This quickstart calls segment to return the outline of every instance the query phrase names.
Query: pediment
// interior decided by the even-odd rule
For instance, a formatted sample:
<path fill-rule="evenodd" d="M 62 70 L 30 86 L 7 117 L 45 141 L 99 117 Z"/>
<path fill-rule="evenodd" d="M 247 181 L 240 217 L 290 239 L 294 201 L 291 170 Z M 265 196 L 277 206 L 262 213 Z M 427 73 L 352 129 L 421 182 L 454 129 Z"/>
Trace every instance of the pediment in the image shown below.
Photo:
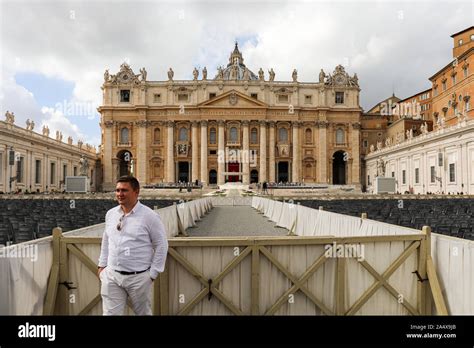
<path fill-rule="evenodd" d="M 231 90 L 210 100 L 198 104 L 198 107 L 223 107 L 250 108 L 266 108 L 267 104 L 263 102 L 250 97 L 235 90 Z"/>

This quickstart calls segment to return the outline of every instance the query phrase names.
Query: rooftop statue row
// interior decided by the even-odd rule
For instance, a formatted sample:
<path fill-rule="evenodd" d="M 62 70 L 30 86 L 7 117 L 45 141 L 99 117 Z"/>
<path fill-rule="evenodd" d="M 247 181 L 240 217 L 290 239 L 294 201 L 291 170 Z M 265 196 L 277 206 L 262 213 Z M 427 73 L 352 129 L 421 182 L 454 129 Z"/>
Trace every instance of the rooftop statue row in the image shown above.
<path fill-rule="evenodd" d="M 84 145 L 83 141 L 79 140 L 76 146 L 80 149 L 83 149 L 90 152 L 96 153 L 96 147 L 91 145 L 87 143 Z M 5 116 L 5 122 L 8 124 L 14 125 L 15 121 L 15 117 L 14 112 L 6 111 Z M 32 120 L 28 119 L 26 121 L 26 125 L 25 129 L 28 131 L 33 131 L 36 123 Z M 50 129 L 49 129 L 48 125 L 43 125 L 42 130 L 42 135 L 48 137 L 49 137 L 50 133 Z M 58 142 L 62 142 L 63 138 L 62 132 L 56 130 L 56 134 L 55 138 Z M 70 135 L 67 139 L 67 143 L 70 145 L 73 145 L 73 139 Z"/>
<path fill-rule="evenodd" d="M 238 80 L 243 81 L 265 81 L 265 72 L 261 67 L 257 74 L 248 69 L 244 63 L 244 58 L 238 48 L 238 44 L 236 42 L 234 50 L 230 53 L 229 62 L 226 67 L 220 65 L 217 69 L 217 73 L 212 80 L 223 81 L 227 80 L 234 81 Z M 147 77 L 147 72 L 145 68 L 140 69 L 140 74 L 135 74 L 128 64 L 125 61 L 120 67 L 120 71 L 114 75 L 110 75 L 107 69 L 104 74 L 104 83 L 121 84 L 139 84 L 146 81 Z M 342 65 L 338 65 L 332 74 L 327 74 L 321 69 L 319 76 L 318 82 L 325 85 L 334 86 L 350 87 L 352 86 L 359 87 L 357 74 L 351 77 L 346 72 Z M 272 82 L 275 81 L 275 72 L 272 67 L 268 72 L 268 81 Z M 201 72 L 195 67 L 192 72 L 193 81 L 197 81 Z M 174 81 L 174 70 L 170 67 L 167 73 L 168 81 Z M 291 76 L 293 82 L 298 82 L 298 71 L 294 69 Z M 202 80 L 208 80 L 208 72 L 205 66 L 202 70 Z"/>

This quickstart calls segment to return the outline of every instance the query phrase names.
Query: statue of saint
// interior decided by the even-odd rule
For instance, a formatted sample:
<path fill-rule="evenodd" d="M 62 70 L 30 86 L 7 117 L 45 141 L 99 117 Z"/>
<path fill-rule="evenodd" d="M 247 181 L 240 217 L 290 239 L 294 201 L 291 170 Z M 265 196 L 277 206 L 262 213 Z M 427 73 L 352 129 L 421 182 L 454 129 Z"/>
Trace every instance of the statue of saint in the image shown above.
<path fill-rule="evenodd" d="M 87 176 L 89 165 L 88 160 L 83 156 L 82 156 L 79 162 L 80 162 L 80 175 L 83 176 Z"/>
<path fill-rule="evenodd" d="M 147 73 L 146 69 L 143 67 L 144 68 L 140 69 L 140 72 L 142 77 L 142 81 L 146 81 Z"/>
<path fill-rule="evenodd" d="M 193 80 L 197 80 L 199 75 L 199 72 L 197 68 L 194 68 L 193 73 Z"/>
<path fill-rule="evenodd" d="M 319 75 L 319 83 L 324 83 L 324 82 L 326 75 L 323 70 L 322 68 Z"/>
<path fill-rule="evenodd" d="M 207 80 L 207 69 L 205 66 L 202 72 L 202 78 L 203 80 Z"/>
<path fill-rule="evenodd" d="M 297 82 L 297 71 L 298 70 L 294 69 L 292 75 L 293 82 Z"/>
<path fill-rule="evenodd" d="M 109 82 L 109 79 L 110 77 L 108 69 L 106 69 L 104 73 L 104 82 Z"/>
<path fill-rule="evenodd" d="M 269 71 L 269 81 L 274 81 L 275 77 L 275 73 L 272 67 Z"/>
<path fill-rule="evenodd" d="M 259 79 L 260 81 L 264 81 L 264 72 L 262 68 L 260 68 L 258 73 L 259 77 Z"/>
<path fill-rule="evenodd" d="M 174 72 L 170 66 L 168 73 L 168 80 L 173 80 L 174 74 Z"/>

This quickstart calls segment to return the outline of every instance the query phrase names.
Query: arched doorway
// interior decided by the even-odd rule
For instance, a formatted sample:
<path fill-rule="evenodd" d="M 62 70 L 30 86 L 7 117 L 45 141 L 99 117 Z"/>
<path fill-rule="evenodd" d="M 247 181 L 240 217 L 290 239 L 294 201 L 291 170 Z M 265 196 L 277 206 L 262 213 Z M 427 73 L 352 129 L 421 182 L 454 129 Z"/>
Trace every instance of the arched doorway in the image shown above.
<path fill-rule="evenodd" d="M 117 154 L 118 162 L 118 177 L 125 176 L 133 175 L 132 172 L 132 162 L 133 158 L 131 152 L 127 150 L 122 150 Z"/>
<path fill-rule="evenodd" d="M 345 152 L 343 151 L 338 151 L 334 153 L 333 158 L 333 184 L 338 185 L 345 185 L 346 183 L 346 163 L 348 163 L 344 160 L 345 156 Z"/>
<path fill-rule="evenodd" d="M 178 181 L 187 183 L 188 182 L 190 181 L 189 172 L 189 167 L 190 169 L 189 162 L 178 162 Z"/>
<path fill-rule="evenodd" d="M 284 183 L 289 181 L 289 165 L 287 161 L 281 161 L 279 162 L 278 163 L 278 180 L 276 181 Z"/>
<path fill-rule="evenodd" d="M 251 185 L 253 183 L 258 183 L 258 171 L 254 169 L 255 170 L 251 170 L 250 175 L 250 181 Z"/>
<path fill-rule="evenodd" d="M 215 170 L 210 170 L 209 173 L 209 184 L 217 184 L 217 171 Z"/>

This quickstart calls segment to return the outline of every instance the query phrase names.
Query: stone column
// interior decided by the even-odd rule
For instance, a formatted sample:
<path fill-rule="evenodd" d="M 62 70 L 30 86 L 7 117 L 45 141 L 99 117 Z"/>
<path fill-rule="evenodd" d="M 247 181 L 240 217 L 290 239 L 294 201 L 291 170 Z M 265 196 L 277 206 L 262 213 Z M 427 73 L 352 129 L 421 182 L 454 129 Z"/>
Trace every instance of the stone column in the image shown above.
<path fill-rule="evenodd" d="M 299 136 L 299 129 L 300 125 L 298 121 L 294 121 L 293 123 L 292 121 L 292 182 L 299 182 L 300 180 L 300 160 L 299 153 L 300 149 Z"/>
<path fill-rule="evenodd" d="M 104 129 L 104 148 L 103 152 L 104 158 L 103 164 L 104 168 L 103 179 L 103 191 L 111 191 L 115 189 L 115 178 L 113 175 L 112 160 L 116 157 L 115 154 L 112 154 L 113 136 L 112 129 L 113 131 L 114 121 L 105 121 L 103 125 Z M 43 175 L 41 179 L 43 185 L 43 190 L 45 190 L 45 185 L 48 185 L 48 180 L 47 175 Z M 47 168 L 48 164 L 45 159 L 43 166 L 45 168 L 45 173 L 47 173 Z"/>
<path fill-rule="evenodd" d="M 269 174 L 269 179 L 268 177 L 269 182 L 276 182 L 275 167 L 275 122 L 273 121 L 269 121 Z"/>
<path fill-rule="evenodd" d="M 191 146 L 192 148 L 192 171 L 191 178 L 192 182 L 195 182 L 195 180 L 199 180 L 199 164 L 198 157 L 199 153 L 198 128 L 198 123 L 197 121 L 193 121 L 191 122 L 192 130 L 192 142 Z"/>
<path fill-rule="evenodd" d="M 319 159 L 319 174 L 320 182 L 325 184 L 329 183 L 328 178 L 328 173 L 327 169 L 328 161 L 327 156 L 329 155 L 331 158 L 332 154 L 327 154 L 327 131 L 328 123 L 326 120 L 318 121 L 319 131 L 319 151 L 318 155 Z M 325 112 L 320 112 L 320 117 L 325 117 Z"/>
<path fill-rule="evenodd" d="M 353 181 L 350 183 L 359 187 L 361 182 L 360 175 L 360 134 L 361 124 L 358 122 L 352 124 L 353 127 L 351 137 L 351 144 L 350 144 L 352 151 L 351 150 L 352 168 L 352 177 L 348 180 Z"/>
<path fill-rule="evenodd" d="M 166 169 L 167 167 L 166 174 L 166 182 L 172 182 L 174 183 L 176 181 L 175 176 L 175 169 L 174 152 L 175 154 L 174 147 L 174 121 L 168 121 L 167 124 L 167 155 L 166 160 L 167 164 Z"/>
<path fill-rule="evenodd" d="M 201 159 L 201 166 L 200 179 L 203 184 L 208 184 L 208 154 L 207 143 L 208 145 L 207 138 L 207 121 L 203 120 L 202 122 L 201 120 L 201 155 L 200 153 Z"/>
<path fill-rule="evenodd" d="M 243 122 L 242 120 L 243 138 L 243 143 L 242 141 L 243 149 L 243 155 L 241 155 L 242 169 L 243 173 L 242 180 L 243 184 L 248 185 L 250 182 L 250 169 L 249 164 L 250 166 L 249 159 L 250 161 L 249 139 L 249 121 L 245 120 Z"/>
<path fill-rule="evenodd" d="M 225 134 L 224 136 L 225 128 L 225 123 L 222 119 L 218 123 L 218 185 L 221 185 L 225 183 L 225 178 L 224 174 L 225 168 Z"/>
<path fill-rule="evenodd" d="M 137 155 L 136 153 L 137 161 L 136 176 L 141 185 L 147 184 L 147 168 L 149 163 L 147 153 L 147 130 L 148 122 L 145 120 L 135 121 L 135 125 L 138 129 L 137 144 Z"/>
<path fill-rule="evenodd" d="M 266 152 L 267 146 L 266 133 L 267 121 L 263 120 L 261 121 L 260 122 L 260 152 L 259 156 L 260 160 L 259 177 L 259 182 L 263 183 L 263 182 L 267 181 L 267 150 Z"/>

